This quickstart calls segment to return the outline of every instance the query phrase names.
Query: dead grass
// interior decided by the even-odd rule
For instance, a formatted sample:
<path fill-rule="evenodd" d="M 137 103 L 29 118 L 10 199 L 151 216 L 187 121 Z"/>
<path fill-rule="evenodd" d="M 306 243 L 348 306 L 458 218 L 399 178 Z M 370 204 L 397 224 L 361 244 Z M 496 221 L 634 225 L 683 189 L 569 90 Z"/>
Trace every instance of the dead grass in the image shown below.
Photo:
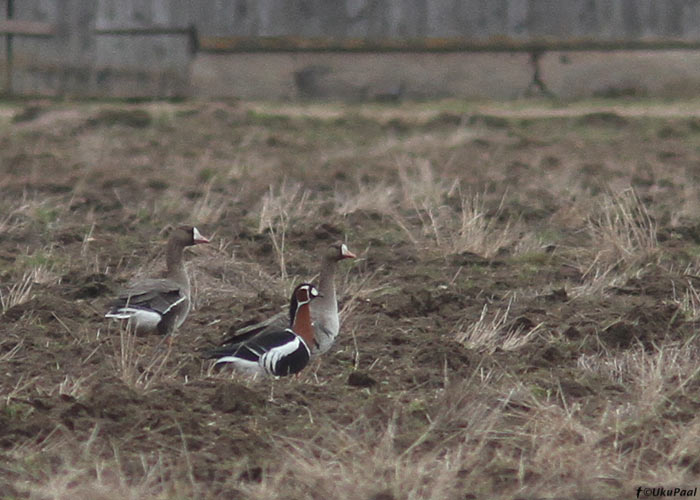
<path fill-rule="evenodd" d="M 406 218 L 396 213 L 392 215 L 397 223 L 415 245 L 420 248 L 428 244 L 427 249 L 433 249 L 444 256 L 466 252 L 472 252 L 488 258 L 494 257 L 501 250 L 517 242 L 518 234 L 508 221 L 502 225 L 495 222 L 500 214 L 499 210 L 494 214 L 488 214 L 484 208 L 482 195 L 461 197 L 459 211 L 455 214 L 453 210 L 446 206 L 437 206 L 424 202 L 420 207 L 413 206 L 415 213 L 420 222 L 421 232 L 410 230 L 410 225 Z"/>
<path fill-rule="evenodd" d="M 166 462 L 162 456 L 151 457 L 143 456 L 140 465 L 140 480 L 133 481 L 117 450 L 101 451 L 98 443 L 99 427 L 96 426 L 86 441 L 77 445 L 64 438 L 57 439 L 54 446 L 60 453 L 55 470 L 49 477 L 34 477 L 34 482 L 21 485 L 15 490 L 21 495 L 27 495 L 32 498 L 52 500 L 105 500 L 114 498 L 160 500 L 177 497 L 198 496 L 204 493 L 193 485 L 186 471 L 186 460 L 175 464 Z M 32 469 L 43 464 L 47 450 L 31 446 L 27 446 L 12 453 L 18 460 L 13 468 L 4 471 L 13 474 L 32 474 Z"/>
<path fill-rule="evenodd" d="M 286 280 L 288 276 L 286 267 L 285 254 L 285 239 L 291 220 L 302 223 L 312 209 L 309 205 L 309 191 L 305 189 L 299 184 L 289 186 L 283 182 L 277 191 L 271 186 L 263 198 L 259 216 L 258 234 L 268 230 L 277 259 L 282 280 Z"/>
<path fill-rule="evenodd" d="M 514 300 L 512 296 L 504 309 L 489 315 L 488 304 L 484 305 L 479 319 L 475 321 L 471 318 L 463 320 L 457 328 L 456 340 L 470 349 L 492 353 L 497 349 L 508 351 L 516 350 L 525 345 L 541 331 L 543 323 L 527 329 L 521 324 L 514 325 L 510 313 Z"/>
<path fill-rule="evenodd" d="M 143 392 L 147 391 L 156 384 L 162 383 L 164 379 L 171 378 L 176 371 L 167 365 L 172 353 L 172 338 L 166 337 L 155 346 L 139 341 L 139 338 L 128 325 L 123 324 L 118 327 L 119 331 L 118 344 L 114 341 L 114 361 L 116 374 L 128 387 Z"/>
<path fill-rule="evenodd" d="M 485 195 L 477 195 L 462 197 L 460 201 L 460 211 L 458 215 L 458 226 L 455 228 L 443 223 L 445 238 L 448 242 L 447 247 L 450 253 L 461 253 L 467 251 L 475 253 L 489 258 L 495 256 L 499 251 L 516 243 L 519 237 L 518 229 L 512 221 L 508 220 L 504 223 L 497 222 L 502 213 L 503 201 L 508 197 L 506 193 L 494 213 L 488 213 L 485 206 Z M 435 228 L 436 236 L 440 230 Z"/>
<path fill-rule="evenodd" d="M 349 499 L 378 497 L 384 495 L 399 498 L 458 498 L 473 474 L 473 468 L 483 465 L 492 427 L 499 420 L 498 412 L 483 399 L 475 398 L 475 393 L 460 386 L 454 388 L 431 403 L 442 407 L 434 420 L 428 415 L 429 423 L 422 431 L 408 440 L 401 438 L 399 421 L 404 417 L 402 409 L 395 408 L 384 422 L 373 422 L 360 417 L 343 428 L 331 421 L 324 422 L 312 440 L 302 440 L 289 436 L 276 436 L 285 451 L 284 467 L 267 475 L 261 483 L 245 489 L 247 496 L 258 498 L 271 498 L 283 487 L 292 497 Z M 429 413 L 424 402 L 414 401 L 411 405 L 416 413 Z"/>
<path fill-rule="evenodd" d="M 602 195 L 599 205 L 589 207 L 593 214 L 589 216 L 584 230 L 588 240 L 586 245 L 578 248 L 572 254 L 572 265 L 579 269 L 583 278 L 582 283 L 572 288 L 572 295 L 579 297 L 604 294 L 609 290 L 625 283 L 630 279 L 643 273 L 645 268 L 659 263 L 659 247 L 657 239 L 657 225 L 652 216 L 633 188 L 629 188 L 618 192 L 606 193 Z"/>
<path fill-rule="evenodd" d="M 658 249 L 656 233 L 656 225 L 647 209 L 633 189 L 626 189 L 622 192 L 608 194 L 603 196 L 599 213 L 591 217 L 589 221 L 588 231 L 594 247 L 598 249 L 590 269 L 628 268 L 647 262 L 654 257 Z"/>
<path fill-rule="evenodd" d="M 502 195 L 499 203 L 493 211 L 487 208 L 487 198 L 491 198 L 486 193 L 462 194 L 459 178 L 444 179 L 436 172 L 440 169 L 425 161 L 418 162 L 411 159 L 398 159 L 397 164 L 398 183 L 379 183 L 375 185 L 359 185 L 356 193 L 349 196 L 336 194 L 338 212 L 345 215 L 362 210 L 382 214 L 392 219 L 405 235 L 418 249 L 436 252 L 443 256 L 465 252 L 473 252 L 488 258 L 495 256 L 501 250 L 516 245 L 521 236 L 516 223 L 511 220 L 500 221 L 503 215 L 503 204 L 508 196 L 507 192 Z"/>
<path fill-rule="evenodd" d="M 0 288 L 0 306 L 3 314 L 10 308 L 28 301 L 32 296 L 32 289 L 34 282 L 34 272 L 30 271 L 24 274 L 19 282 L 12 285 L 3 293 Z"/>
<path fill-rule="evenodd" d="M 90 124 L 98 109 L 76 103 L 69 134 L 37 123 L 17 131 L 0 154 L 0 165 L 17 165 L 3 177 L 0 225 L 0 304 L 3 334 L 0 344 L 0 487 L 8 498 L 64 499 L 137 498 L 316 498 L 321 499 L 632 498 L 638 485 L 694 485 L 700 476 L 699 355 L 696 345 L 700 302 L 697 287 L 698 230 L 696 176 L 697 123 L 678 118 L 627 117 L 626 125 L 609 126 L 611 115 L 545 110 L 546 120 L 516 108 L 477 116 L 469 105 L 446 111 L 444 103 L 401 107 L 271 106 L 245 103 L 148 104 L 155 123 L 146 130 Z M 312 373 L 298 380 L 250 381 L 229 374 L 210 376 L 199 352 L 244 322 L 263 319 L 285 304 L 295 282 L 312 278 L 319 267 L 314 251 L 342 238 L 359 257 L 342 265 L 336 278 L 341 305 L 341 337 Z M 188 256 L 195 308 L 171 345 L 105 324 L 101 314 L 111 294 L 126 280 L 155 274 L 163 266 L 158 231 L 179 221 L 196 223 L 214 242 Z"/>

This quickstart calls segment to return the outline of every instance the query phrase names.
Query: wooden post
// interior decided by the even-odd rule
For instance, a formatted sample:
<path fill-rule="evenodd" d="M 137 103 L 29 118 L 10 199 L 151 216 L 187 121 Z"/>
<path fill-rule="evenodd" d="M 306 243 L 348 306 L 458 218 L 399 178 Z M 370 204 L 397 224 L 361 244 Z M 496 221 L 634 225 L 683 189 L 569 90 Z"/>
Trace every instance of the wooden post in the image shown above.
<path fill-rule="evenodd" d="M 14 19 L 15 12 L 14 5 L 14 0 L 6 0 L 6 19 L 0 19 L 0 36 L 5 36 L 6 44 L 6 64 L 4 78 L 0 77 L 4 82 L 4 88 L 0 87 L 0 94 L 9 95 L 13 95 L 14 52 L 13 47 L 14 40 L 16 36 L 25 37 L 50 37 L 55 35 L 56 31 L 56 25 L 52 23 L 20 20 Z"/>
<path fill-rule="evenodd" d="M 13 52 L 12 54 L 13 35 L 10 31 L 6 35 L 6 61 L 5 84 L 4 93 L 9 96 L 12 95 L 12 85 L 13 63 Z M 14 0 L 7 0 L 6 9 L 6 19 L 12 19 L 14 15 Z"/>

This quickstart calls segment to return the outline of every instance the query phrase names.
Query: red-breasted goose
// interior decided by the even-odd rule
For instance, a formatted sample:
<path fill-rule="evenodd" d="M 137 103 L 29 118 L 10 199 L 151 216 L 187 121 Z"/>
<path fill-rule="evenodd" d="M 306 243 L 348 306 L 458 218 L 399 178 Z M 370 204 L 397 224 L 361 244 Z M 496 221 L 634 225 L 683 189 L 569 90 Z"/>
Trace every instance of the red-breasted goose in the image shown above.
<path fill-rule="evenodd" d="M 184 264 L 183 254 L 185 247 L 210 242 L 207 238 L 203 237 L 195 226 L 180 226 L 173 231 L 168 240 L 166 248 L 166 270 L 162 279 L 147 279 L 133 283 L 120 293 L 105 317 L 120 320 L 128 320 L 128 325 L 138 333 L 142 333 L 154 330 L 163 335 L 170 334 L 183 323 L 190 310 L 190 282 Z"/>
<path fill-rule="evenodd" d="M 310 305 L 312 324 L 314 331 L 314 342 L 309 345 L 313 357 L 322 354 L 330 349 L 339 333 L 339 318 L 335 282 L 335 274 L 338 262 L 347 259 L 356 258 L 355 254 L 348 249 L 346 244 L 342 242 L 337 242 L 330 245 L 323 258 L 318 287 L 319 297 Z M 234 335 L 225 339 L 221 344 L 227 344 L 252 335 L 272 326 L 279 328 L 287 327 L 288 319 L 284 313 L 279 313 L 264 321 L 237 330 Z"/>
<path fill-rule="evenodd" d="M 314 342 L 314 330 L 311 323 L 311 314 L 309 308 L 312 300 L 317 300 L 320 292 L 311 284 L 301 284 L 295 288 L 290 303 L 290 327 L 284 328 L 273 325 L 258 332 L 249 332 L 236 338 L 234 342 L 229 343 L 207 353 L 208 359 L 217 359 L 215 365 L 230 363 L 238 371 L 250 374 L 266 374 L 272 376 L 285 376 L 298 373 L 309 363 L 311 353 L 309 347 Z"/>

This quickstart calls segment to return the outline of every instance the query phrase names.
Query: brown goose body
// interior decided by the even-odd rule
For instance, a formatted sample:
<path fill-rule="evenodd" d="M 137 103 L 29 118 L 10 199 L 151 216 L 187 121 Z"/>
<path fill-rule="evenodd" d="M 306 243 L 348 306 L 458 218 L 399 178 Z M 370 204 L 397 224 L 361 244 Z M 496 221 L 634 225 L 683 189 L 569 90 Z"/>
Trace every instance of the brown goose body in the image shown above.
<path fill-rule="evenodd" d="M 127 321 L 129 326 L 138 333 L 154 331 L 164 335 L 172 333 L 183 323 L 191 308 L 190 293 L 190 282 L 184 264 L 183 251 L 188 246 L 210 242 L 203 237 L 195 227 L 181 226 L 173 231 L 166 246 L 166 271 L 164 277 L 159 279 L 146 279 L 132 283 L 118 295 L 105 317 Z"/>

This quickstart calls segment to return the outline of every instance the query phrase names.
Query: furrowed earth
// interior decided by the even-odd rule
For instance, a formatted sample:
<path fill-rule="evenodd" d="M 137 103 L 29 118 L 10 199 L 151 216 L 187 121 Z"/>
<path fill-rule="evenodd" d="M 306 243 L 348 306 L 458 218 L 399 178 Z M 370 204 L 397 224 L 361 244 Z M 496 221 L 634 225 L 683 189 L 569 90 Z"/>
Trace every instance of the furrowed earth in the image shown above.
<path fill-rule="evenodd" d="M 692 487 L 700 482 L 700 359 L 697 334 L 700 317 L 700 102 L 604 101 L 576 103 L 527 101 L 499 104 L 447 101 L 389 105 L 216 102 L 142 103 L 6 102 L 0 109 L 0 498 L 238 498 L 439 499 L 561 497 L 631 498 L 639 486 Z M 320 255 L 333 241 L 344 240 L 359 258 L 341 263 L 336 279 L 342 313 L 341 333 L 332 350 L 293 378 L 250 379 L 226 369 L 215 371 L 201 354 L 238 329 L 284 309 L 294 285 L 317 278 Z M 185 252 L 194 286 L 192 312 L 170 343 L 157 335 L 134 336 L 102 317 L 113 295 L 132 279 L 161 273 L 168 226 L 191 223 L 213 241 Z"/>

